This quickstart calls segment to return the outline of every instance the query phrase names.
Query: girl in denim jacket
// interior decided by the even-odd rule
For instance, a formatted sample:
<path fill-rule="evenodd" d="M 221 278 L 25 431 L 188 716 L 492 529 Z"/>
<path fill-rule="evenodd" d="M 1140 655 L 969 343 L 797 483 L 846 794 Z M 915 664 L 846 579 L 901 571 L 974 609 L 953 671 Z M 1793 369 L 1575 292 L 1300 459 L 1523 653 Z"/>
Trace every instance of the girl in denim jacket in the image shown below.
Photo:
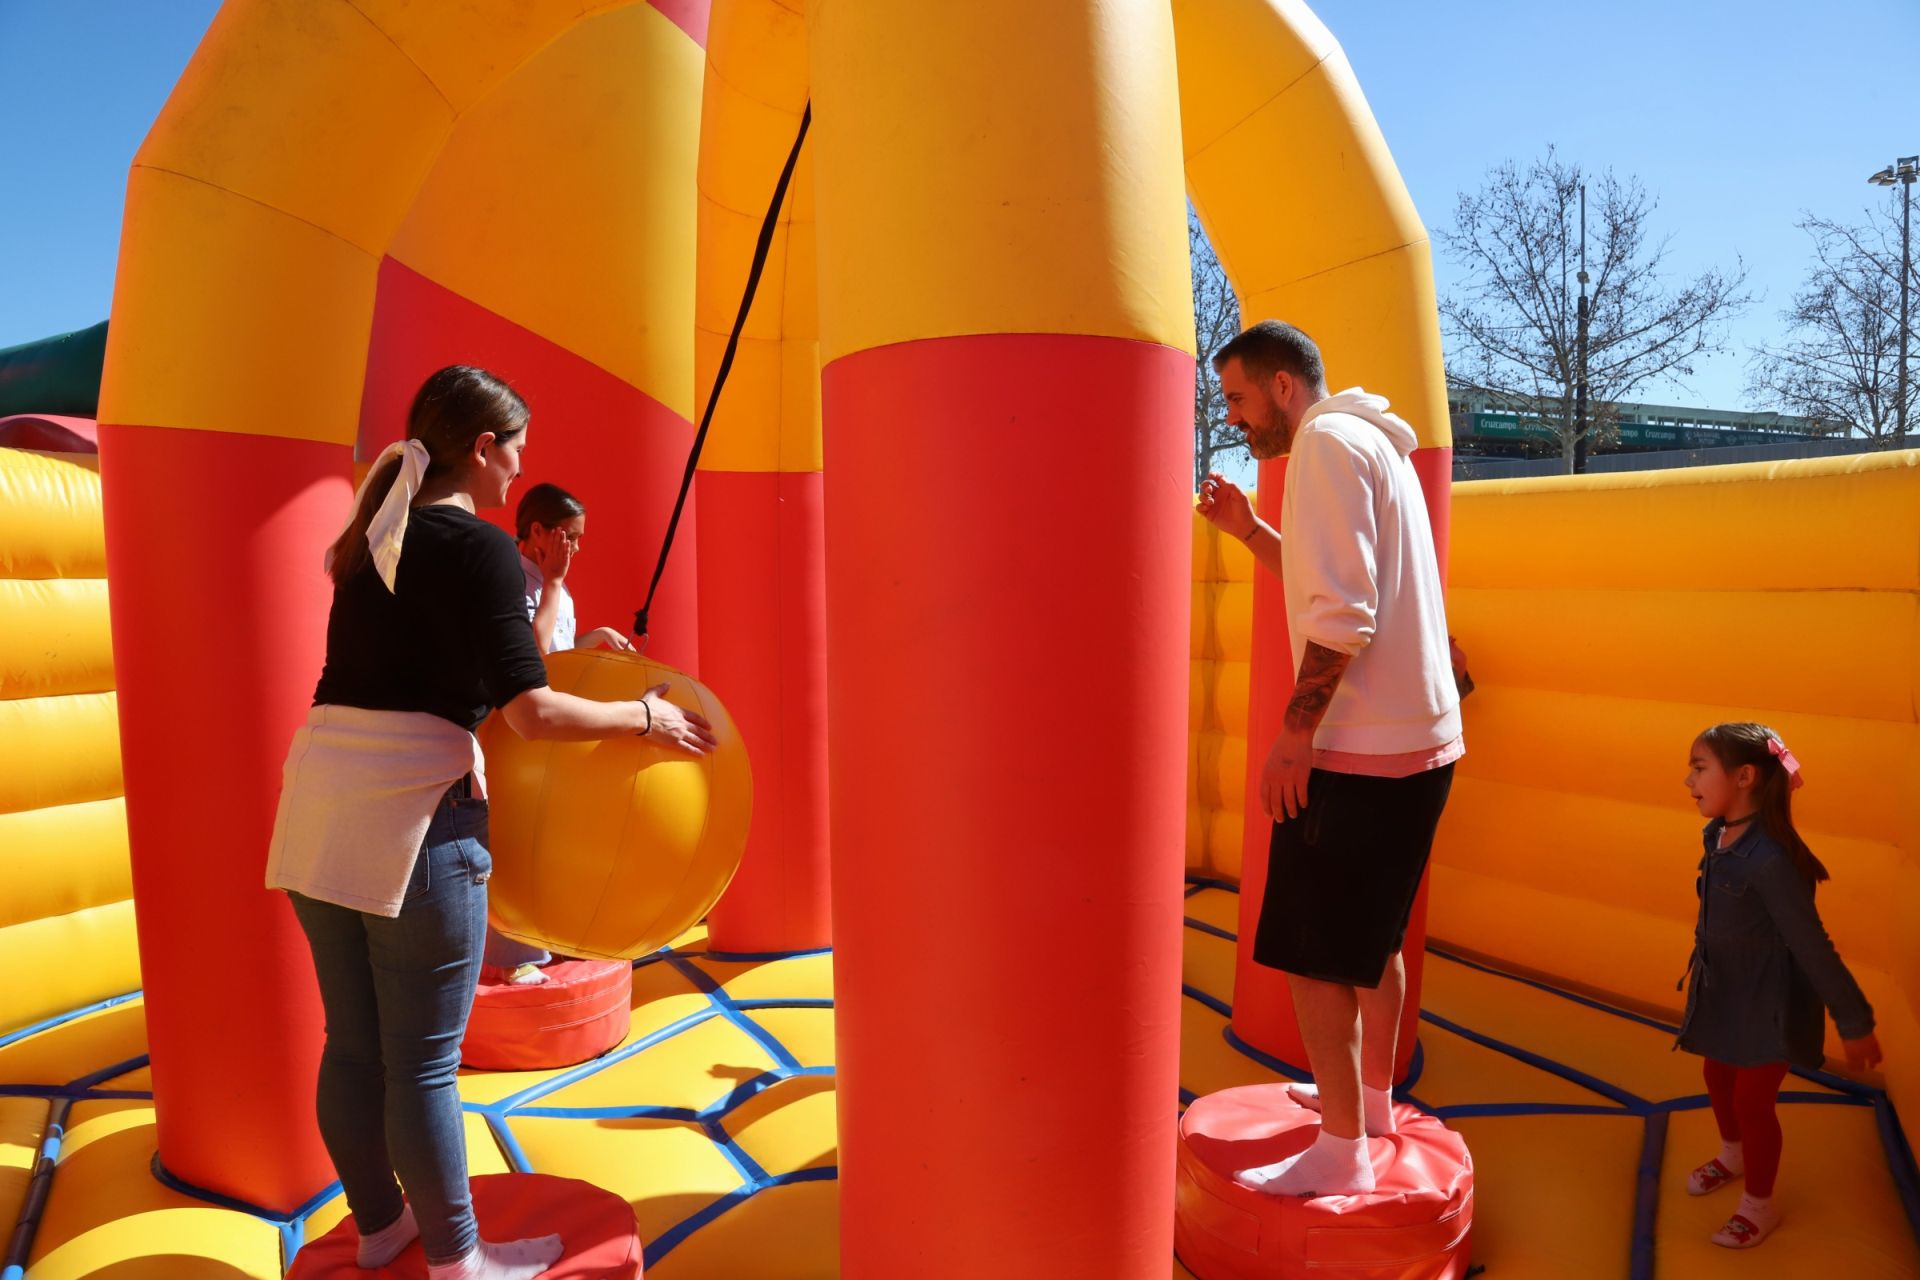
<path fill-rule="evenodd" d="M 1832 1010 L 1850 1067 L 1869 1069 L 1881 1061 L 1871 1008 L 1825 931 L 1815 906 L 1814 889 L 1829 874 L 1793 827 L 1789 795 L 1802 784 L 1799 764 L 1778 736 L 1757 723 L 1727 723 L 1708 729 L 1693 742 L 1686 784 L 1707 824 L 1697 886 L 1700 905 L 1678 1046 L 1706 1058 L 1704 1077 L 1723 1142 L 1720 1154 L 1693 1171 L 1687 1184 L 1690 1195 L 1706 1195 L 1744 1176 L 1745 1192 L 1732 1217 L 1711 1239 L 1726 1248 L 1749 1248 L 1762 1242 L 1780 1220 L 1771 1201 L 1783 1143 L 1775 1106 L 1777 1091 L 1791 1066 L 1818 1068 L 1823 1060 L 1825 1015 Z"/>

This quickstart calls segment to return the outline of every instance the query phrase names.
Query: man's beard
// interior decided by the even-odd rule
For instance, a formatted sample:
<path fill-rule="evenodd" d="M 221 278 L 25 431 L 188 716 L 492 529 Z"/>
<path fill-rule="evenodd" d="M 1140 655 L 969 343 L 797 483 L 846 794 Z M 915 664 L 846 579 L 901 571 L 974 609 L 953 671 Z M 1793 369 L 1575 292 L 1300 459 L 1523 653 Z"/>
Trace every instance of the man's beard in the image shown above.
<path fill-rule="evenodd" d="M 1276 407 L 1271 425 L 1263 429 L 1253 429 L 1250 423 L 1246 435 L 1247 446 L 1254 460 L 1263 461 L 1284 455 L 1289 452 L 1293 435 L 1293 424 L 1287 420 L 1286 415 Z"/>

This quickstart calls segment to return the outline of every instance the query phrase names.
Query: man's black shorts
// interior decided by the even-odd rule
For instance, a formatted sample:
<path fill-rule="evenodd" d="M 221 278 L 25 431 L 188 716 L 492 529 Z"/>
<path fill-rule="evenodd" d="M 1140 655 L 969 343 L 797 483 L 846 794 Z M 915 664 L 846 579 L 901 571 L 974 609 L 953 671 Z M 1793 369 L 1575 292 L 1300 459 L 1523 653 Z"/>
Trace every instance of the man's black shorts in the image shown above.
<path fill-rule="evenodd" d="M 1441 814 L 1449 793 L 1455 766 L 1451 765 L 1396 779 L 1312 770 L 1306 809 L 1295 818 L 1274 824 L 1264 896 L 1254 943 L 1254 958 L 1259 964 L 1309 978 L 1368 988 L 1378 987 L 1390 957 L 1401 948 Z"/>

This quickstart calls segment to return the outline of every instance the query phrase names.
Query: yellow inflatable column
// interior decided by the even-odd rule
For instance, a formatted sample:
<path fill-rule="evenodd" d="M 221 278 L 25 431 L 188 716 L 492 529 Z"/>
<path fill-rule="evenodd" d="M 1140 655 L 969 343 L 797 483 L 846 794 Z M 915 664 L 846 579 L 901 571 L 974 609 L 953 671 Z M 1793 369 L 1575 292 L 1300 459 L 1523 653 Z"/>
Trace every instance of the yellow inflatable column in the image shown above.
<path fill-rule="evenodd" d="M 1171 1239 L 1190 539 L 1191 296 L 1185 248 L 1171 28 L 1165 7 L 1122 0 L 987 0 L 953 5 L 819 0 L 811 7 L 826 466 L 827 587 L 843 1273 L 852 1279 L 1090 1276 L 1119 1280 L 1166 1276 Z M 1083 435 L 1070 477 L 1051 466 L 1063 428 Z M 1060 546 L 1072 569 L 1034 549 Z"/>
<path fill-rule="evenodd" d="M 828 871 L 825 559 L 811 147 L 803 145 L 731 369 L 719 399 L 698 478 L 702 678 L 724 693 L 752 753 L 759 803 L 739 873 L 710 917 L 712 946 L 737 953 L 820 948 L 831 941 Z M 700 165 L 700 256 L 696 309 L 696 385 L 702 398 L 712 389 L 738 312 L 767 210 L 797 138 L 808 95 L 808 54 L 804 18 L 773 0 L 717 0 L 710 29 Z"/>
<path fill-rule="evenodd" d="M 310 1116 L 322 1022 L 306 947 L 282 896 L 263 889 L 261 871 L 287 742 L 309 703 L 321 660 L 329 591 L 318 557 L 343 517 L 380 259 L 459 114 L 581 13 L 577 0 L 477 0 L 458 19 L 402 0 L 234 0 L 223 7 L 134 161 L 129 184 L 100 411 L 107 544 L 130 838 L 162 1163 L 183 1181 L 272 1208 L 291 1210 L 334 1176 Z"/>
<path fill-rule="evenodd" d="M 1298 0 L 1174 0 L 1187 180 L 1192 201 L 1240 298 L 1245 323 L 1274 317 L 1304 328 L 1322 348 L 1332 389 L 1359 385 L 1387 397 L 1420 437 L 1413 461 L 1422 479 L 1443 573 L 1447 554 L 1451 444 L 1428 238 L 1349 64 L 1327 28 Z M 1271 823 L 1259 809 L 1257 776 L 1279 727 L 1293 682 L 1281 588 L 1273 574 L 1256 574 L 1243 859 L 1242 946 L 1234 1002 L 1236 1031 L 1256 1046 L 1297 1063 L 1303 1055 L 1283 975 L 1252 964 L 1251 942 L 1262 896 Z M 1408 940 L 1409 989 L 1400 1068 L 1406 1070 L 1413 1048 L 1419 997 L 1424 893 Z M 1259 481 L 1262 515 L 1278 524 L 1285 458 L 1261 464 Z"/>

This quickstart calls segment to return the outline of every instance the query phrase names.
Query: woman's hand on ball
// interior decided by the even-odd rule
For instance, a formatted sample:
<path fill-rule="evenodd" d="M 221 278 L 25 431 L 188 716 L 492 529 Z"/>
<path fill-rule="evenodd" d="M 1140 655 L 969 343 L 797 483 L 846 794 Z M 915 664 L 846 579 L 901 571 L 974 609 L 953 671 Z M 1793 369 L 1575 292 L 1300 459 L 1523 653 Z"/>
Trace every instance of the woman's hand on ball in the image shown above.
<path fill-rule="evenodd" d="M 651 715 L 650 728 L 645 736 L 695 755 L 705 754 L 715 749 L 717 741 L 709 721 L 696 713 L 684 710 L 665 698 L 669 686 L 663 683 L 647 691 L 641 699 Z"/>

